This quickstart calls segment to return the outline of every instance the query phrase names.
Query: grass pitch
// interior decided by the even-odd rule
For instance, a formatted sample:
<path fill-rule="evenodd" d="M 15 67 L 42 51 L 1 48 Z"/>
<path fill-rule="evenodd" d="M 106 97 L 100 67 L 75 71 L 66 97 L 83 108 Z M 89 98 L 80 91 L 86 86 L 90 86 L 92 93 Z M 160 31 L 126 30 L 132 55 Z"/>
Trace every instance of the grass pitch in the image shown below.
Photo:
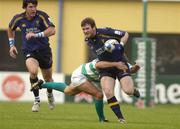
<path fill-rule="evenodd" d="M 77 104 L 71 103 L 61 104 L 57 104 L 55 110 L 49 110 L 47 103 L 41 103 L 41 107 L 40 112 L 35 113 L 31 112 L 32 103 L 14 102 L 0 102 L 0 129 L 119 129 L 117 128 L 124 129 L 180 129 L 180 105 L 157 105 L 153 108 L 139 109 L 131 105 L 121 104 L 121 108 L 127 121 L 126 125 L 118 123 L 116 117 L 105 103 L 105 116 L 111 121 L 108 123 L 99 123 L 95 110 L 94 105 L 92 104 Z"/>

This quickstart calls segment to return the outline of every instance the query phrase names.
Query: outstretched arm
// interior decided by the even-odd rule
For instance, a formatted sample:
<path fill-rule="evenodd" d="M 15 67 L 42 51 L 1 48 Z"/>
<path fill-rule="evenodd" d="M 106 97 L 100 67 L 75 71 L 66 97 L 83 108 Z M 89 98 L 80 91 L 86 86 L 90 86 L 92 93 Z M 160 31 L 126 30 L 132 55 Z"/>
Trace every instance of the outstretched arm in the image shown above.
<path fill-rule="evenodd" d="M 120 61 L 118 62 L 112 62 L 104 61 L 100 61 L 96 63 L 95 66 L 97 69 L 109 68 L 114 67 L 119 68 L 117 69 L 125 71 L 129 68 L 125 65 L 125 63 Z"/>

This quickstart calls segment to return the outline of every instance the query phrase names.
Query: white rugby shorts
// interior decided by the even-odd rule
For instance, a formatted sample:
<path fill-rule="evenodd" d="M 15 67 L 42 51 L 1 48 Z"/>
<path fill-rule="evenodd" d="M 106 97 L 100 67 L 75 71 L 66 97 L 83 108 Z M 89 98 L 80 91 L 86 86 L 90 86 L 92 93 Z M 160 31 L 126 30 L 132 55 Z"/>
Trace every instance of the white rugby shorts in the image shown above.
<path fill-rule="evenodd" d="M 71 76 L 71 83 L 74 87 L 78 87 L 79 86 L 85 82 L 87 81 L 86 75 L 85 77 L 81 72 L 82 68 L 82 65 L 80 66 L 76 69 L 74 70 Z"/>

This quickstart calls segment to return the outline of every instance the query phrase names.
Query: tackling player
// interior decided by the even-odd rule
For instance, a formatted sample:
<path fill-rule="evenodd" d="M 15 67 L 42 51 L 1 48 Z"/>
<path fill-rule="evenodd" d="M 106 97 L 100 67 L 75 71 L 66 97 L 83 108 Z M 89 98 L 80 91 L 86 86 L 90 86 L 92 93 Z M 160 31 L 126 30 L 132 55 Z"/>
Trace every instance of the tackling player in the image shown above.
<path fill-rule="evenodd" d="M 25 12 L 18 14 L 15 15 L 12 19 L 9 24 L 8 33 L 10 49 L 9 52 L 11 57 L 15 59 L 18 54 L 18 52 L 15 45 L 15 30 L 19 27 L 22 33 L 22 50 L 24 55 L 26 59 L 25 61 L 27 69 L 30 74 L 30 81 L 31 85 L 32 85 L 38 81 L 38 77 L 37 76 L 38 72 L 38 68 L 40 67 L 43 77 L 46 82 L 51 82 L 53 81 L 52 76 L 52 56 L 51 49 L 49 45 L 49 37 L 55 34 L 55 27 L 53 23 L 51 22 L 50 18 L 45 12 L 38 10 L 37 9 L 38 1 L 36 0 L 23 0 L 23 4 L 22 7 L 25 11 Z M 39 90 L 35 89 L 33 91 L 35 98 L 34 105 L 33 103 L 32 110 L 33 112 L 37 112 L 39 111 L 40 103 Z M 52 93 L 52 89 L 48 89 L 47 94 L 49 106 L 50 110 L 54 108 L 54 98 Z"/>
<path fill-rule="evenodd" d="M 104 62 L 106 61 L 97 62 L 98 60 L 96 59 L 91 62 L 84 64 L 80 66 L 76 69 L 74 71 L 72 74 L 71 79 L 71 83 L 68 87 L 67 84 L 59 82 L 49 82 L 42 84 L 44 82 L 40 80 L 39 79 L 38 83 L 34 84 L 32 88 L 34 89 L 45 88 L 54 89 L 65 93 L 66 94 L 71 95 L 75 95 L 83 91 L 84 92 L 89 94 L 95 97 L 95 103 L 96 111 L 98 115 L 100 123 L 101 122 L 108 122 L 105 118 L 103 110 L 103 96 L 102 91 L 98 88 L 100 88 L 100 84 L 99 75 L 97 68 L 102 68 L 107 67 L 105 68 L 111 67 L 115 67 L 122 70 L 126 71 L 127 70 L 127 66 L 122 62 Z M 138 70 L 136 65 L 134 65 L 131 70 L 133 71 L 131 72 L 137 72 Z"/>

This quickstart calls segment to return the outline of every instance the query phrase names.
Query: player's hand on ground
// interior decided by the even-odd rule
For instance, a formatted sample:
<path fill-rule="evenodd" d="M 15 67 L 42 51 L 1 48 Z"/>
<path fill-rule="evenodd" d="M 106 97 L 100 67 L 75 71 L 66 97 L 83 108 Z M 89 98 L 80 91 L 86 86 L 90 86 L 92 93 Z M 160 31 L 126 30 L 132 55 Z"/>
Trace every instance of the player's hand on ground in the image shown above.
<path fill-rule="evenodd" d="M 125 73 L 128 69 L 128 67 L 124 64 L 126 63 L 120 61 L 116 63 L 116 68 L 120 69 L 118 70 L 123 70 Z"/>
<path fill-rule="evenodd" d="M 18 53 L 18 52 L 15 46 L 14 46 L 10 47 L 10 48 L 9 52 L 11 57 L 14 58 L 16 58 Z"/>
<path fill-rule="evenodd" d="M 26 34 L 26 39 L 28 40 L 35 37 L 36 36 L 35 33 L 30 32 Z"/>

